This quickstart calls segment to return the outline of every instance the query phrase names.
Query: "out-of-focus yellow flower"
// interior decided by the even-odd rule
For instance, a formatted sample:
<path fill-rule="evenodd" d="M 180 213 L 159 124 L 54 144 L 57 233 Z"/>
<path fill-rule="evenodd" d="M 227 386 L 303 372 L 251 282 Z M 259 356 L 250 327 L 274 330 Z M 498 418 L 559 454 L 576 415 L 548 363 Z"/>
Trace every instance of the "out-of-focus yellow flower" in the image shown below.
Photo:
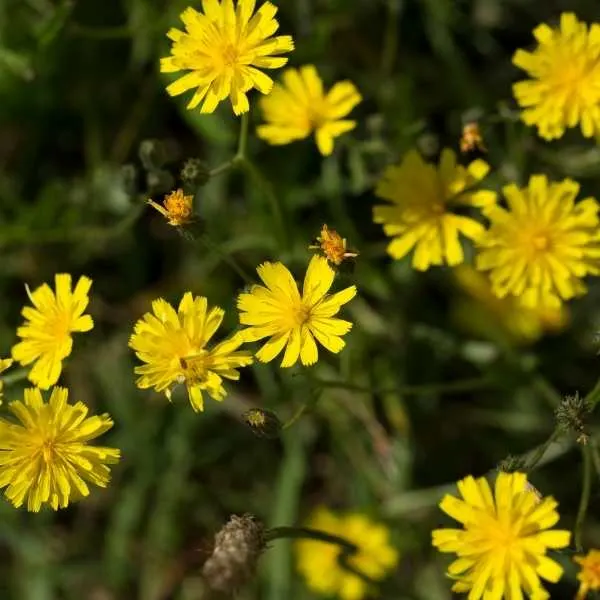
<path fill-rule="evenodd" d="M 271 92 L 274 81 L 260 70 L 280 68 L 286 64 L 289 59 L 277 56 L 294 49 L 293 39 L 288 35 L 272 37 L 280 26 L 275 18 L 278 9 L 270 2 L 264 2 L 254 15 L 255 0 L 238 0 L 236 8 L 232 0 L 202 0 L 203 14 L 188 6 L 180 15 L 185 27 L 185 32 L 173 28 L 166 34 L 173 42 L 170 56 L 161 59 L 160 68 L 161 72 L 191 71 L 167 87 L 167 92 L 174 97 L 193 88 L 198 88 L 187 107 L 193 110 L 202 100 L 201 113 L 212 113 L 220 102 L 229 97 L 235 114 L 239 115 L 250 110 L 246 93 L 254 87 L 264 94 Z"/>
<path fill-rule="evenodd" d="M 219 306 L 209 309 L 206 297 L 194 297 L 191 292 L 186 292 L 180 302 L 177 311 L 161 297 L 152 303 L 152 313 L 145 314 L 136 324 L 128 345 L 136 352 L 137 357 L 146 364 L 134 368 L 139 377 L 136 383 L 140 389 L 154 388 L 158 392 L 164 392 L 170 401 L 172 386 L 185 383 L 192 407 L 196 412 L 203 411 L 203 389 L 214 399 L 221 402 L 226 396 L 223 379 L 239 380 L 238 368 L 251 364 L 253 360 L 250 353 L 238 350 L 243 341 L 241 335 L 234 335 L 209 349 L 206 346 L 221 324 L 225 313 Z"/>
<path fill-rule="evenodd" d="M 488 207 L 483 211 L 490 222 L 490 228 L 478 242 L 479 252 L 476 261 L 476 269 L 488 271 L 494 293 L 500 297 L 513 294 L 525 306 L 558 309 L 563 301 L 586 292 L 582 279 L 586 276 L 600 274 L 600 233 L 598 213 L 600 206 L 596 200 L 590 197 L 575 203 L 580 185 L 569 179 L 554 183 L 548 181 L 545 175 L 533 175 L 527 187 L 521 189 L 513 183 L 502 188 L 509 209 L 497 205 Z"/>
<path fill-rule="evenodd" d="M 347 559 L 349 565 L 374 581 L 382 581 L 398 563 L 399 555 L 396 549 L 391 545 L 389 531 L 384 525 L 373 522 L 365 515 L 358 513 L 351 513 L 344 515 L 337 515 L 322 506 L 316 510 L 307 522 L 308 527 L 341 537 L 358 546 L 358 552 Z M 296 549 L 298 569 L 304 577 L 309 588 L 319 594 L 340 598 L 344 600 L 361 600 L 367 596 L 371 590 L 367 582 L 343 567 L 339 561 L 342 550 L 336 545 L 314 540 L 307 539 L 296 542 Z"/>
<path fill-rule="evenodd" d="M 355 296 L 357 287 L 351 286 L 331 295 L 327 294 L 333 283 L 335 273 L 324 257 L 313 254 L 305 276 L 302 296 L 290 271 L 281 263 L 264 263 L 257 268 L 258 275 L 265 285 L 253 285 L 248 292 L 239 294 L 238 303 L 240 324 L 249 326 L 240 332 L 246 342 L 252 342 L 268 337 L 270 338 L 255 355 L 262 362 L 270 362 L 286 347 L 281 367 L 290 367 L 300 359 L 303 365 L 312 365 L 318 361 L 318 351 L 315 339 L 331 352 L 338 353 L 346 346 L 341 336 L 349 332 L 352 326 L 351 322 L 334 317 L 343 305 Z"/>
<path fill-rule="evenodd" d="M 11 367 L 13 363 L 13 359 L 8 358 L 6 359 L 0 359 L 0 374 L 6 370 Z M 0 378 L 0 405 L 2 404 L 3 400 L 4 381 Z"/>
<path fill-rule="evenodd" d="M 557 331 L 565 327 L 568 320 L 568 312 L 564 305 L 558 308 L 550 308 L 542 306 L 531 308 L 523 306 L 514 296 L 500 298 L 493 292 L 491 282 L 487 276 L 466 265 L 461 265 L 454 270 L 454 274 L 461 289 L 465 291 L 469 298 L 460 300 L 455 306 L 454 315 L 461 324 L 473 333 L 479 333 L 491 338 L 504 337 L 515 343 L 529 343 L 535 341 L 546 332 Z"/>
<path fill-rule="evenodd" d="M 474 160 L 466 168 L 457 164 L 455 152 L 446 148 L 442 153 L 439 167 L 426 163 L 417 151 L 412 150 L 406 154 L 400 164 L 388 167 L 376 188 L 376 195 L 388 201 L 388 205 L 374 206 L 374 222 L 383 224 L 385 234 L 393 238 L 388 247 L 388 252 L 394 259 L 401 259 L 414 249 L 412 264 L 415 269 L 425 271 L 433 265 L 447 264 L 453 267 L 464 262 L 464 254 L 459 238 L 460 234 L 474 240 L 482 236 L 484 232 L 483 226 L 471 217 L 452 212 L 452 208 L 482 207 L 495 203 L 496 195 L 491 191 L 473 189 L 489 172 L 489 165 L 482 160 Z"/>
<path fill-rule="evenodd" d="M 180 227 L 190 222 L 193 217 L 193 195 L 185 195 L 182 189 L 178 189 L 166 195 L 163 201 L 163 206 L 150 199 L 146 202 L 161 213 L 167 220 L 168 224 L 173 226 Z"/>
<path fill-rule="evenodd" d="M 596 591 L 600 590 L 600 550 L 592 549 L 584 556 L 576 556 L 573 560 L 580 565 L 580 570 L 577 576 L 580 586 L 575 600 L 584 600 L 589 591 Z"/>
<path fill-rule="evenodd" d="M 71 287 L 72 283 L 70 274 L 56 274 L 55 279 L 55 293 L 46 283 L 31 292 L 26 285 L 26 290 L 33 307 L 24 307 L 21 314 L 26 319 L 26 323 L 17 329 L 17 335 L 23 339 L 12 348 L 12 358 L 24 366 L 35 362 L 28 376 L 29 380 L 42 389 L 47 389 L 58 381 L 62 368 L 62 360 L 69 356 L 72 350 L 72 332 L 87 332 L 93 328 L 92 316 L 83 314 L 89 302 L 89 291 L 93 282 L 85 276 L 80 277 L 73 291 Z"/>
<path fill-rule="evenodd" d="M 463 529 L 437 529 L 432 532 L 433 545 L 443 552 L 456 553 L 457 559 L 448 567 L 448 575 L 456 581 L 451 591 L 469 594 L 469 600 L 479 600 L 483 598 L 523 598 L 523 590 L 529 597 L 541 599 L 549 598 L 541 579 L 556 583 L 564 572 L 560 565 L 546 556 L 547 550 L 567 547 L 570 540 L 570 531 L 550 529 L 558 522 L 557 502 L 551 497 L 541 498 L 528 487 L 526 474 L 501 472 L 497 476 L 493 495 L 486 478 L 474 479 L 471 475 L 457 483 L 462 500 L 450 495 L 445 495 L 440 504 L 442 510 L 462 525 Z"/>
<path fill-rule="evenodd" d="M 330 155 L 333 150 L 335 138 L 353 129 L 357 121 L 344 119 L 361 100 L 361 96 L 352 82 L 346 81 L 336 83 L 329 92 L 325 92 L 322 81 L 314 65 L 307 65 L 297 69 L 287 69 L 283 74 L 283 85 L 275 84 L 272 93 L 260 100 L 260 104 L 266 124 L 257 127 L 257 135 L 272 145 L 282 145 L 306 138 L 314 132 L 317 147 L 322 155 Z"/>
<path fill-rule="evenodd" d="M 108 414 L 88 417 L 88 408 L 81 402 L 68 405 L 68 389 L 56 387 L 51 392 L 49 402 L 45 402 L 38 387 L 24 390 L 24 400 L 9 403 L 9 409 L 21 423 L 15 423 L 6 419 L 0 419 L 0 488 L 6 487 L 5 495 L 16 508 L 26 503 L 29 511 L 37 512 L 45 503 L 55 510 L 66 507 L 69 502 L 89 495 L 88 483 L 103 487 L 108 486 L 110 471 L 107 465 L 117 463 L 121 457 L 118 449 L 88 445 L 90 441 L 112 428 L 113 422 Z"/>
<path fill-rule="evenodd" d="M 329 229 L 327 225 L 323 224 L 320 235 L 316 239 L 316 243 L 308 248 L 320 250 L 325 258 L 331 263 L 338 266 L 347 258 L 353 258 L 358 256 L 358 252 L 348 252 L 346 240 L 343 238 L 334 230 Z"/>
<path fill-rule="evenodd" d="M 472 151 L 476 149 L 482 151 L 486 150 L 478 123 L 474 122 L 471 122 L 464 125 L 460 141 L 460 150 L 464 153 Z"/>
<path fill-rule="evenodd" d="M 579 125 L 584 136 L 591 137 L 600 133 L 600 24 L 593 24 L 589 29 L 585 23 L 579 22 L 574 13 L 562 13 L 559 28 L 552 28 L 545 24 L 538 25 L 533 33 L 539 45 L 531 52 L 518 49 L 513 58 L 513 63 L 528 73 L 531 79 L 514 84 L 513 89 L 516 100 L 523 109 L 521 117 L 527 125 L 536 126 L 541 137 L 548 140 L 560 138 L 566 129 Z"/>

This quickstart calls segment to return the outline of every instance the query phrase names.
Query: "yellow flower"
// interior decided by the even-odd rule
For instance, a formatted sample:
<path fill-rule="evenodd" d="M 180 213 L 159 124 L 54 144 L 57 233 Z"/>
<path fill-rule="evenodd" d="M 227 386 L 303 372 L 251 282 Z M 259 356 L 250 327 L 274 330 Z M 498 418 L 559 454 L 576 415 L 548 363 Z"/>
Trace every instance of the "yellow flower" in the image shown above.
<path fill-rule="evenodd" d="M 15 507 L 21 507 L 26 501 L 28 511 L 38 512 L 43 504 L 47 504 L 55 510 L 66 507 L 70 501 L 90 495 L 88 483 L 103 487 L 108 486 L 110 471 L 106 464 L 117 464 L 121 455 L 118 449 L 88 445 L 88 442 L 112 428 L 113 422 L 108 414 L 88 417 L 88 408 L 81 402 L 68 405 L 68 390 L 57 386 L 51 392 L 49 402 L 45 403 L 39 388 L 29 388 L 24 391 L 24 400 L 9 403 L 9 409 L 20 423 L 0 418 L 0 488 L 7 487 L 5 495 Z"/>
<path fill-rule="evenodd" d="M 266 124 L 257 127 L 257 135 L 272 145 L 281 145 L 306 138 L 314 132 L 318 149 L 322 155 L 329 155 L 333 152 L 334 139 L 342 134 L 354 129 L 357 121 L 344 119 L 361 100 L 361 96 L 352 82 L 346 81 L 336 83 L 328 93 L 324 91 L 322 82 L 314 65 L 307 65 L 297 69 L 287 69 L 283 74 L 283 85 L 275 84 L 272 93 L 259 101 Z"/>
<path fill-rule="evenodd" d="M 308 527 L 341 537 L 358 546 L 358 553 L 348 558 L 348 564 L 374 581 L 381 581 L 398 564 L 398 551 L 391 545 L 389 531 L 385 526 L 375 523 L 361 513 L 352 513 L 344 515 L 336 515 L 322 507 L 315 511 L 307 523 Z M 368 595 L 371 591 L 367 582 L 342 566 L 339 562 L 341 551 L 340 546 L 324 542 L 307 539 L 296 542 L 296 549 L 298 569 L 305 579 L 309 588 L 318 594 L 338 597 L 344 600 L 360 600 Z"/>
<path fill-rule="evenodd" d="M 575 204 L 580 185 L 569 179 L 556 183 L 548 182 L 545 175 L 535 175 L 530 178 L 527 188 L 519 188 L 514 183 L 504 187 L 503 192 L 507 200 L 508 210 L 499 206 L 491 206 L 484 211 L 491 223 L 490 228 L 479 242 L 480 249 L 476 261 L 476 267 L 481 270 L 489 270 L 494 293 L 500 297 L 510 294 L 519 298 L 523 305 L 531 307 L 543 306 L 558 309 L 562 302 L 587 291 L 581 279 L 589 274 L 596 275 L 600 273 L 600 236 L 598 212 L 600 206 L 594 198 L 587 198 Z"/>
<path fill-rule="evenodd" d="M 568 319 L 567 309 L 564 305 L 558 308 L 550 308 L 543 306 L 531 308 L 523 306 L 514 296 L 500 298 L 493 293 L 491 283 L 487 276 L 466 265 L 461 265 L 453 271 L 459 285 L 468 295 L 471 300 L 465 300 L 456 305 L 454 315 L 467 329 L 483 334 L 492 339 L 503 337 L 517 343 L 527 343 L 535 341 L 547 331 L 557 331 L 564 327 Z"/>
<path fill-rule="evenodd" d="M 415 269 L 425 272 L 430 266 L 446 264 L 454 266 L 464 262 L 464 255 L 459 238 L 460 233 L 471 239 L 478 239 L 484 232 L 483 226 L 469 216 L 452 212 L 451 208 L 472 207 L 482 207 L 495 202 L 495 194 L 490 191 L 473 189 L 479 181 L 485 177 L 489 170 L 488 164 L 481 160 L 474 160 L 467 168 L 457 165 L 455 152 L 446 148 L 442 153 L 439 167 L 426 163 L 417 151 L 409 151 L 400 164 L 388 167 L 376 188 L 375 194 L 391 203 L 374 207 L 374 222 L 383 224 L 385 234 L 394 238 L 388 246 L 388 253 L 395 259 L 401 259 L 414 248 L 412 264 Z"/>
<path fill-rule="evenodd" d="M 575 600 L 583 600 L 587 595 L 589 591 L 596 591 L 600 590 L 600 550 L 592 549 L 584 556 L 576 556 L 573 560 L 581 566 L 580 572 L 578 573 L 577 578 L 580 582 L 580 586 Z"/>
<path fill-rule="evenodd" d="M 472 475 L 458 482 L 457 486 L 462 499 L 449 495 L 444 496 L 440 504 L 442 510 L 463 525 L 464 529 L 439 529 L 432 532 L 433 545 L 442 552 L 457 553 L 457 559 L 448 568 L 448 575 L 456 581 L 452 591 L 469 593 L 469 600 L 510 597 L 523 599 L 522 589 L 529 596 L 538 600 L 549 598 L 539 578 L 556 583 L 564 572 L 560 565 L 546 556 L 547 550 L 563 548 L 569 545 L 570 531 L 550 530 L 558 521 L 557 502 L 551 497 L 541 498 L 527 486 L 526 474 L 500 472 L 497 477 L 493 496 L 486 478 L 473 479 Z"/>
<path fill-rule="evenodd" d="M 275 56 L 290 51 L 295 47 L 290 35 L 271 37 L 280 26 L 275 18 L 278 9 L 271 3 L 266 1 L 253 16 L 256 0 L 238 0 L 236 9 L 232 0 L 202 0 L 203 14 L 188 6 L 180 15 L 185 27 L 185 32 L 173 28 L 166 34 L 173 42 L 170 56 L 161 59 L 160 70 L 166 72 L 191 71 L 167 87 L 167 92 L 174 97 L 193 88 L 198 88 L 186 108 L 193 109 L 203 100 L 201 113 L 212 113 L 220 102 L 229 96 L 235 114 L 239 115 L 250 110 L 246 93 L 254 87 L 264 94 L 271 92 L 273 80 L 258 69 L 273 69 L 283 67 L 289 59 Z"/>
<path fill-rule="evenodd" d="M 199 296 L 194 297 L 191 292 L 186 292 L 180 302 L 177 311 L 161 297 L 152 303 L 153 314 L 147 312 L 136 324 L 128 345 L 135 351 L 138 358 L 146 364 L 135 367 L 135 373 L 140 375 L 136 383 L 140 389 L 154 388 L 158 392 L 163 392 L 171 400 L 171 389 L 174 385 L 185 383 L 192 407 L 197 412 L 203 410 L 203 389 L 214 399 L 221 402 L 227 394 L 223 386 L 223 378 L 234 380 L 240 379 L 237 368 L 251 364 L 252 360 L 250 353 L 237 350 L 243 341 L 240 335 L 234 335 L 209 349 L 205 347 L 221 324 L 225 312 L 219 307 L 208 308 L 207 298 Z"/>
<path fill-rule="evenodd" d="M 17 329 L 17 335 L 23 339 L 12 348 L 12 357 L 21 364 L 25 366 L 35 362 L 28 376 L 29 380 L 42 389 L 47 389 L 58 381 L 62 368 L 62 360 L 69 356 L 72 350 L 72 332 L 87 332 L 93 328 L 93 321 L 91 316 L 83 314 L 89 302 L 88 294 L 93 281 L 84 276 L 80 277 L 73 291 L 70 274 L 56 274 L 55 279 L 55 293 L 46 283 L 31 292 L 26 285 L 26 290 L 33 307 L 24 307 L 21 314 L 26 319 L 26 323 Z"/>
<path fill-rule="evenodd" d="M 573 13 L 562 13 L 559 27 L 554 29 L 545 24 L 539 25 L 533 32 L 538 44 L 533 53 L 518 49 L 513 58 L 513 63 L 525 71 L 532 79 L 515 83 L 513 89 L 516 100 L 524 109 L 521 117 L 526 124 L 536 126 L 541 137 L 548 140 L 560 138 L 567 127 L 571 128 L 579 125 L 584 136 L 591 137 L 600 132 L 600 25 L 594 23 L 589 29 L 585 23 L 579 22 Z"/>
<path fill-rule="evenodd" d="M 346 344 L 341 337 L 351 330 L 352 323 L 334 317 L 343 305 L 355 296 L 357 287 L 351 286 L 332 295 L 327 294 L 333 282 L 335 273 L 324 257 L 314 255 L 311 259 L 304 280 L 302 297 L 289 270 L 280 262 L 274 263 L 266 262 L 257 268 L 258 274 L 266 286 L 253 285 L 248 292 L 240 294 L 237 304 L 240 311 L 239 319 L 241 324 L 249 326 L 240 333 L 248 343 L 267 337 L 271 338 L 255 355 L 262 362 L 270 362 L 286 347 L 281 367 L 290 367 L 300 359 L 303 365 L 313 365 L 318 359 L 318 351 L 315 338 L 330 352 L 339 353 Z"/>
<path fill-rule="evenodd" d="M 161 213 L 167 220 L 169 225 L 179 227 L 188 223 L 193 219 L 193 195 L 184 195 L 183 189 L 178 189 L 165 196 L 162 206 L 150 199 L 146 202 L 151 206 Z"/>
<path fill-rule="evenodd" d="M 316 239 L 316 245 L 309 245 L 309 249 L 319 249 L 327 260 L 337 266 L 341 264 L 344 259 L 357 257 L 359 253 L 347 251 L 346 243 L 346 239 L 342 238 L 335 230 L 330 230 L 325 223 L 322 227 L 321 234 Z"/>

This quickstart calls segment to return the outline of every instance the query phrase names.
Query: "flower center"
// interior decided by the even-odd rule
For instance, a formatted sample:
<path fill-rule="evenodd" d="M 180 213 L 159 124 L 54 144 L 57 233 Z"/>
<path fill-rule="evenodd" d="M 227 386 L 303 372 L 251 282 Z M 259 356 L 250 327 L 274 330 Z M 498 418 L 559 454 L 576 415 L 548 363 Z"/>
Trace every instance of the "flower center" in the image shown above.
<path fill-rule="evenodd" d="M 55 439 L 49 438 L 43 441 L 41 448 L 41 452 L 44 460 L 46 464 L 52 464 L 55 452 Z"/>
<path fill-rule="evenodd" d="M 221 58 L 224 66 L 231 67 L 235 66 L 238 62 L 239 56 L 239 49 L 230 43 L 226 43 L 221 49 Z"/>
<path fill-rule="evenodd" d="M 209 368 L 208 352 L 205 350 L 201 350 L 180 359 L 180 365 L 183 372 L 182 376 L 185 381 L 190 384 L 198 383 L 204 381 L 206 378 Z"/>
<path fill-rule="evenodd" d="M 192 212 L 191 202 L 185 197 L 182 190 L 177 190 L 166 196 L 164 201 L 164 205 L 170 219 L 175 220 L 182 223 L 188 220 Z"/>
<path fill-rule="evenodd" d="M 55 344 L 57 340 L 63 341 L 70 336 L 70 319 L 68 313 L 61 311 L 55 314 L 53 319 L 48 324 L 47 333 L 54 339 L 53 344 Z"/>
<path fill-rule="evenodd" d="M 525 230 L 521 234 L 520 242 L 522 247 L 526 252 L 530 259 L 538 257 L 541 255 L 549 253 L 552 249 L 552 239 L 550 235 L 546 230 L 538 228 Z"/>
<path fill-rule="evenodd" d="M 293 321 L 295 326 L 301 326 L 305 324 L 309 320 L 311 315 L 309 306 L 308 308 L 304 303 L 300 303 L 294 307 L 293 312 Z"/>

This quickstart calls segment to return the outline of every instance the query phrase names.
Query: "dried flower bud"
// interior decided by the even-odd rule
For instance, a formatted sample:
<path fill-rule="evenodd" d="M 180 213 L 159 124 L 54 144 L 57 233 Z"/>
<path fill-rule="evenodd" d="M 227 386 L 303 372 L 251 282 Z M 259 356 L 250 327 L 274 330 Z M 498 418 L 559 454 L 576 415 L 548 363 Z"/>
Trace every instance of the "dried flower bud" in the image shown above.
<path fill-rule="evenodd" d="M 264 525 L 249 513 L 242 516 L 232 515 L 228 523 L 216 534 L 213 553 L 205 563 L 202 569 L 202 574 L 207 584 L 212 590 L 225 593 L 231 593 L 238 589 L 253 578 L 259 556 L 265 548 L 264 531 Z"/>
<path fill-rule="evenodd" d="M 255 408 L 254 408 L 247 411 L 242 415 L 245 422 L 257 436 L 269 439 L 274 439 L 278 437 L 281 431 L 282 426 L 280 421 L 276 414 L 271 411 Z"/>
<path fill-rule="evenodd" d="M 195 186 L 201 186 L 207 183 L 210 178 L 210 172 L 206 164 L 198 158 L 190 158 L 185 162 L 180 174 L 180 176 L 183 182 Z"/>
<path fill-rule="evenodd" d="M 476 149 L 484 152 L 486 149 L 484 145 L 482 136 L 480 131 L 479 126 L 476 122 L 469 122 L 464 125 L 460 142 L 460 149 L 462 153 L 470 152 Z"/>
<path fill-rule="evenodd" d="M 330 229 L 324 223 L 320 234 L 308 248 L 319 250 L 322 255 L 333 265 L 338 266 L 347 258 L 354 258 L 358 256 L 357 252 L 348 251 L 346 239 L 342 238 L 335 230 Z"/>
<path fill-rule="evenodd" d="M 587 419 L 590 413 L 590 407 L 585 400 L 577 394 L 565 397 L 555 411 L 555 416 L 558 428 L 565 433 L 571 433 L 575 435 L 578 443 L 586 444 L 589 437 L 586 430 L 586 425 Z"/>

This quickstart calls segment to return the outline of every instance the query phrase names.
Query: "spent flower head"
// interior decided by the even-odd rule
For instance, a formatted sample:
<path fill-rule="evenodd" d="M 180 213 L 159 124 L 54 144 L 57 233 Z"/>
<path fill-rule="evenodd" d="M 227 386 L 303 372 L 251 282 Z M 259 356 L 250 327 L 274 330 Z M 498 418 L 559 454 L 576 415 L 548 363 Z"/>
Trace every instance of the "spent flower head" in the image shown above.
<path fill-rule="evenodd" d="M 483 226 L 471 217 L 453 212 L 454 208 L 481 207 L 494 203 L 496 196 L 494 192 L 474 188 L 489 172 L 489 165 L 482 160 L 474 160 L 466 168 L 457 164 L 455 152 L 446 148 L 442 153 L 439 167 L 426 163 L 418 152 L 414 150 L 408 152 L 399 165 L 388 166 L 376 188 L 375 194 L 389 203 L 374 207 L 374 222 L 383 224 L 385 234 L 393 239 L 388 246 L 387 252 L 395 259 L 401 259 L 414 249 L 412 264 L 415 269 L 425 271 L 433 265 L 458 265 L 464 261 L 464 254 L 459 238 L 461 234 L 473 240 L 480 238 L 484 232 Z"/>
<path fill-rule="evenodd" d="M 70 502 L 90 494 L 88 483 L 104 488 L 109 484 L 110 472 L 108 465 L 117 463 L 120 458 L 120 449 L 89 445 L 90 441 L 112 428 L 113 422 L 109 415 L 88 416 L 88 408 L 81 402 L 68 404 L 68 390 L 60 387 L 53 387 L 49 401 L 45 402 L 38 387 L 25 389 L 23 401 L 10 402 L 8 407 L 19 423 L 4 418 L 0 419 L 0 488 L 6 488 L 5 495 L 16 508 L 26 503 L 28 511 L 38 512 L 43 505 L 48 505 L 55 510 L 66 507 Z"/>
<path fill-rule="evenodd" d="M 309 588 L 316 593 L 348 600 L 361 600 L 369 595 L 372 591 L 367 579 L 375 582 L 383 580 L 397 565 L 399 556 L 390 539 L 390 532 L 384 525 L 375 522 L 365 515 L 360 513 L 336 514 L 324 507 L 319 507 L 310 517 L 306 524 L 310 528 L 338 536 L 355 545 L 359 549 L 356 553 L 348 555 L 346 561 L 351 570 L 346 569 L 342 563 L 341 556 L 343 551 L 338 545 L 311 539 L 304 539 L 296 542 L 297 565 Z M 353 569 L 362 574 L 364 578 L 352 572 Z"/>
<path fill-rule="evenodd" d="M 147 203 L 163 215 L 170 226 L 180 227 L 189 223 L 193 220 L 193 195 L 185 195 L 181 188 L 171 192 L 165 196 L 162 206 L 150 199 L 147 200 Z"/>
<path fill-rule="evenodd" d="M 562 137 L 566 129 L 579 125 L 584 136 L 591 137 L 600 134 L 600 24 L 593 23 L 590 28 L 572 13 L 562 13 L 560 20 L 560 27 L 553 28 L 546 24 L 538 25 L 533 32 L 538 44 L 532 53 L 519 48 L 513 58 L 513 63 L 527 73 L 531 79 L 514 83 L 513 89 L 516 100 L 523 109 L 521 118 L 528 125 L 537 127 L 538 133 L 542 138 L 549 140 Z"/>
<path fill-rule="evenodd" d="M 584 600 L 587 596 L 588 592 L 593 591 L 600 591 L 600 550 L 592 549 L 585 556 L 574 556 L 573 561 L 580 565 L 580 570 L 577 576 L 580 586 L 575 600 Z"/>
<path fill-rule="evenodd" d="M 250 353 L 238 350 L 243 342 L 241 335 L 233 335 L 209 349 L 207 345 L 222 323 L 224 312 L 219 306 L 208 309 L 207 298 L 199 296 L 194 297 L 191 292 L 185 292 L 176 310 L 161 297 L 152 302 L 152 313 L 145 314 L 135 325 L 129 344 L 143 364 L 134 368 L 139 377 L 136 383 L 140 389 L 154 388 L 157 392 L 163 392 L 170 400 L 172 388 L 177 384 L 185 384 L 192 407 L 197 412 L 203 410 L 203 389 L 216 401 L 224 400 L 226 393 L 222 379 L 239 380 L 238 368 L 252 364 L 252 357 Z"/>
<path fill-rule="evenodd" d="M 240 332 L 246 342 L 252 342 L 268 337 L 269 339 L 255 355 L 262 362 L 270 362 L 286 347 L 281 367 L 291 367 L 300 359 L 303 365 L 312 365 L 318 361 L 318 350 L 315 339 L 331 352 L 339 353 L 345 345 L 342 336 L 350 331 L 353 323 L 334 317 L 341 307 L 355 296 L 357 287 L 351 286 L 334 294 L 327 294 L 333 283 L 335 272 L 324 257 L 313 254 L 306 273 L 301 296 L 291 272 L 281 263 L 264 263 L 257 268 L 258 275 L 265 285 L 254 285 L 247 291 L 238 296 L 239 322 L 247 327 Z"/>
<path fill-rule="evenodd" d="M 278 55 L 292 51 L 294 46 L 290 35 L 272 37 L 280 25 L 275 18 L 278 9 L 270 2 L 264 2 L 254 14 L 256 0 L 238 0 L 235 8 L 233 0 L 202 0 L 203 14 L 188 6 L 180 15 L 186 32 L 173 28 L 166 34 L 173 42 L 170 56 L 161 59 L 160 72 L 190 71 L 167 87 L 167 92 L 174 96 L 195 88 L 195 93 L 186 108 L 193 109 L 203 102 L 200 111 L 204 113 L 212 113 L 220 102 L 229 97 L 235 114 L 239 115 L 250 110 L 246 93 L 254 87 L 264 94 L 270 93 L 273 85 L 273 80 L 260 70 L 280 68 L 289 60 Z"/>
<path fill-rule="evenodd" d="M 586 443 L 589 438 L 587 431 L 587 424 L 592 408 L 588 402 L 577 393 L 573 395 L 567 396 L 563 399 L 555 410 L 555 417 L 558 427 L 562 432 L 574 434 L 578 443 Z"/>
<path fill-rule="evenodd" d="M 570 540 L 570 531 L 550 529 L 558 522 L 557 502 L 551 497 L 542 498 L 528 484 L 526 474 L 500 472 L 497 476 L 493 493 L 485 478 L 474 479 L 471 475 L 457 483 L 460 499 L 446 494 L 439 507 L 462 525 L 462 529 L 437 529 L 432 532 L 432 543 L 442 552 L 456 553 L 457 559 L 448 567 L 448 575 L 455 581 L 451 591 L 469 594 L 469 600 L 479 600 L 483 598 L 523 598 L 523 592 L 533 598 L 549 598 L 541 580 L 557 582 L 564 571 L 558 563 L 546 556 L 548 550 L 567 547 Z"/>
<path fill-rule="evenodd" d="M 93 329 L 93 321 L 90 315 L 83 314 L 89 302 L 89 291 L 92 284 L 92 280 L 82 275 L 72 291 L 71 274 L 56 274 L 55 279 L 55 292 L 45 283 L 31 292 L 26 285 L 27 294 L 33 306 L 24 307 L 21 313 L 27 322 L 17 329 L 17 334 L 21 339 L 11 350 L 12 358 L 24 366 L 34 363 L 28 376 L 29 380 L 41 389 L 47 389 L 58 381 L 62 368 L 62 361 L 71 354 L 73 341 L 71 334 L 75 332 L 85 332 Z"/>
<path fill-rule="evenodd" d="M 272 93 L 260 100 L 260 106 L 266 123 L 257 127 L 257 135 L 272 145 L 281 145 L 305 138 L 314 133 L 316 144 L 321 154 L 326 156 L 332 154 L 335 138 L 353 129 L 357 121 L 345 119 L 362 98 L 354 84 L 349 81 L 338 82 L 327 93 L 324 89 L 323 83 L 314 65 L 307 65 L 296 69 L 287 69 L 282 76 L 283 84 L 275 84 Z"/>
<path fill-rule="evenodd" d="M 469 122 L 464 125 L 459 143 L 460 149 L 462 153 L 470 152 L 474 150 L 478 150 L 483 152 L 486 150 L 481 132 L 477 122 Z"/>
<path fill-rule="evenodd" d="M 600 233 L 598 213 L 600 206 L 594 198 L 589 197 L 575 203 L 580 185 L 568 178 L 560 182 L 549 182 L 545 175 L 532 175 L 526 188 L 520 188 L 515 184 L 504 185 L 503 192 L 507 202 L 507 208 L 496 205 L 487 207 L 484 212 L 491 224 L 485 235 L 478 240 L 479 252 L 475 262 L 478 270 L 488 271 L 494 293 L 499 297 L 514 296 L 525 306 L 559 308 L 562 302 L 586 292 L 582 279 L 587 275 L 600 275 Z"/>
<path fill-rule="evenodd" d="M 347 249 L 347 244 L 346 239 L 341 237 L 337 231 L 330 229 L 324 224 L 320 233 L 313 244 L 309 246 L 309 249 L 314 249 L 319 250 L 324 257 L 332 264 L 338 267 L 345 259 L 354 258 L 358 256 L 358 252 L 352 252 Z"/>

